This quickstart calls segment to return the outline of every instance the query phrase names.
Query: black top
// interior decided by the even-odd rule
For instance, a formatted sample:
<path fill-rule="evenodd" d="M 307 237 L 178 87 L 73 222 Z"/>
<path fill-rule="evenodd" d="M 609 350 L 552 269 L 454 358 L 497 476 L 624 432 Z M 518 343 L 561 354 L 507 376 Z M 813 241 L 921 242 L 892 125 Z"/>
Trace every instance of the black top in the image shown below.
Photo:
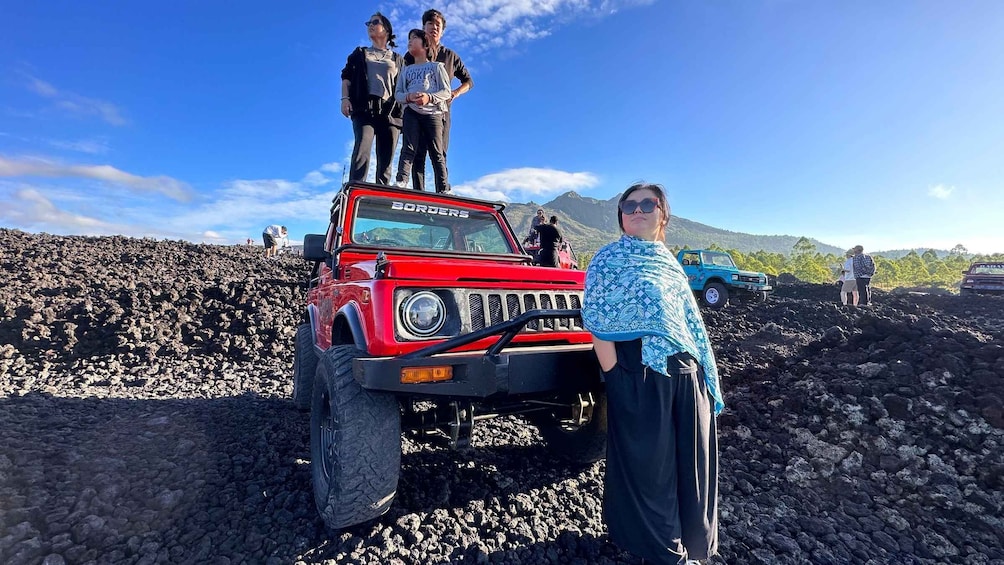
<path fill-rule="evenodd" d="M 362 116 L 366 112 L 369 95 L 369 89 L 364 47 L 358 47 L 348 56 L 346 64 L 341 73 L 341 80 L 349 80 L 349 99 L 352 104 L 352 116 Z M 392 95 L 386 103 L 394 104 L 388 116 L 388 120 L 393 126 L 402 127 L 403 106 L 397 102 Z M 393 58 L 401 71 L 405 65 L 404 59 L 398 52 L 393 52 Z M 396 84 L 391 86 L 396 88 Z"/>
<path fill-rule="evenodd" d="M 563 239 L 562 235 L 556 226 L 547 223 L 533 226 L 533 229 L 538 231 L 540 235 L 540 247 L 542 251 L 550 250 L 557 251 L 560 243 Z"/>

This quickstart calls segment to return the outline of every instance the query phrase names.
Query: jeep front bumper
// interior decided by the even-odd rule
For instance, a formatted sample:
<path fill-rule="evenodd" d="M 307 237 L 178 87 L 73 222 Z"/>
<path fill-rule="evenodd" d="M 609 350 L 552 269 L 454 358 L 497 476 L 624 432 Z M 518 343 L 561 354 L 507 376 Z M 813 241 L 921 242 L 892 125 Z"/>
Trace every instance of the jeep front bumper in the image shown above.
<path fill-rule="evenodd" d="M 579 316 L 579 310 L 531 310 L 509 321 L 453 338 L 410 354 L 397 357 L 359 358 L 353 361 L 353 376 L 365 389 L 407 395 L 438 397 L 484 398 L 588 390 L 601 373 L 591 344 L 582 344 L 512 347 L 506 347 L 527 322 L 544 318 L 566 318 Z M 422 383 L 401 383 L 402 368 L 451 366 L 453 378 L 446 381 Z M 450 352 L 456 348 L 497 334 L 498 340 L 484 352 Z"/>

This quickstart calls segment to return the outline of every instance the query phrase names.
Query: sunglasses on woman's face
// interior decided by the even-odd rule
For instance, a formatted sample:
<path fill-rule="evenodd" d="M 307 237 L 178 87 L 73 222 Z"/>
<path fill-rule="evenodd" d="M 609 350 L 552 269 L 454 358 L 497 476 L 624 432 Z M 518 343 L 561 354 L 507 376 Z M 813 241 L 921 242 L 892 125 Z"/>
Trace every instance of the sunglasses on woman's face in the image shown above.
<path fill-rule="evenodd" d="M 380 25 L 382 25 L 382 20 L 378 19 L 375 19 L 365 22 L 365 25 L 368 27 Z"/>
<path fill-rule="evenodd" d="M 658 200 L 653 198 L 647 198 L 640 201 L 626 200 L 620 203 L 620 208 L 621 212 L 628 215 L 633 214 L 640 208 L 643 213 L 652 213 L 658 206 Z"/>

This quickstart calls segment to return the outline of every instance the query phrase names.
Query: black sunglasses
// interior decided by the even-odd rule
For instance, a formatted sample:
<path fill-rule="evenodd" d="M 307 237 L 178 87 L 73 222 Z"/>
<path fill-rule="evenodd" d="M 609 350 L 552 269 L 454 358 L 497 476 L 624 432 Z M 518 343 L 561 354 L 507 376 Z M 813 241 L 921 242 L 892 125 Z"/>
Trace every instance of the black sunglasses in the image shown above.
<path fill-rule="evenodd" d="M 367 27 L 381 25 L 383 24 L 382 20 L 378 19 L 373 19 L 375 20 L 366 21 L 365 24 Z"/>
<path fill-rule="evenodd" d="M 658 206 L 658 200 L 653 198 L 647 198 L 640 201 L 626 200 L 620 203 L 619 207 L 622 213 L 629 215 L 635 213 L 640 208 L 643 213 L 652 213 Z"/>

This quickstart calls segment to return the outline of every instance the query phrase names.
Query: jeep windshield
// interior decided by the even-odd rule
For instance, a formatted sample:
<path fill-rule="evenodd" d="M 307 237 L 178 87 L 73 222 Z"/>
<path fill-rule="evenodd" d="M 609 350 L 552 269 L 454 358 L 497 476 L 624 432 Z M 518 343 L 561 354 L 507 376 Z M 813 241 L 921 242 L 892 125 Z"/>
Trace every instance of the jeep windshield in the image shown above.
<path fill-rule="evenodd" d="M 731 257 L 727 253 L 709 252 L 702 252 L 702 262 L 706 265 L 711 265 L 729 268 L 737 268 Z"/>
<path fill-rule="evenodd" d="M 989 275 L 1004 276 L 1004 264 L 981 264 L 977 265 L 973 265 L 970 270 L 969 275 Z"/>
<path fill-rule="evenodd" d="M 353 243 L 365 245 L 483 253 L 506 254 L 515 253 L 496 216 L 489 212 L 432 204 L 415 203 L 389 198 L 365 196 L 357 199 L 350 238 Z"/>

